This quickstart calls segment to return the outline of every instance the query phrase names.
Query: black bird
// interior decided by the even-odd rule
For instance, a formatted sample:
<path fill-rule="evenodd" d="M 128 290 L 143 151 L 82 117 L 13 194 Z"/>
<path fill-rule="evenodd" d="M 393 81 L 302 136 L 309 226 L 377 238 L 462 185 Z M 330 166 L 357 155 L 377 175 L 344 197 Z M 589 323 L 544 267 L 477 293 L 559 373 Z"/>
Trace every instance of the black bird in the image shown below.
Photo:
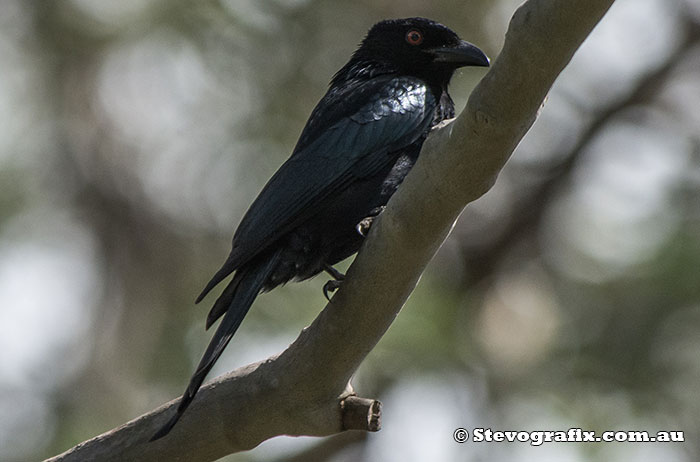
<path fill-rule="evenodd" d="M 291 156 L 271 178 L 245 215 L 234 235 L 232 252 L 197 299 L 197 303 L 231 273 L 235 274 L 215 303 L 206 320 L 207 329 L 223 315 L 223 320 L 216 331 L 180 402 L 177 412 L 152 439 L 157 439 L 167 434 L 194 398 L 204 379 L 236 331 L 258 294 L 290 281 L 307 279 L 325 270 L 335 278 L 324 287 L 324 292 L 335 289 L 342 275 L 331 266 L 357 252 L 363 240 L 363 231 L 384 206 L 412 167 L 431 128 L 445 119 L 454 117 L 454 104 L 446 89 L 454 71 L 462 66 L 488 66 L 489 62 L 484 53 L 445 26 L 423 17 L 381 21 L 372 27 L 348 63 L 335 74 L 325 95 L 313 111 Z"/>

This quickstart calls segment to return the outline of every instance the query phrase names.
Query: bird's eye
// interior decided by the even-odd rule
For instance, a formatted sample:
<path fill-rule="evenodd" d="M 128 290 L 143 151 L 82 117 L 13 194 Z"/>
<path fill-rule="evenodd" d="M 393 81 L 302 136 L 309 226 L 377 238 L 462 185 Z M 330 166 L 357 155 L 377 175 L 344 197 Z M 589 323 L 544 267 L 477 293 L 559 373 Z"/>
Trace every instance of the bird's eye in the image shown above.
<path fill-rule="evenodd" d="M 406 35 L 406 42 L 414 46 L 420 45 L 423 41 L 423 36 L 421 32 L 417 30 L 413 29 L 415 30 L 410 30 Z"/>

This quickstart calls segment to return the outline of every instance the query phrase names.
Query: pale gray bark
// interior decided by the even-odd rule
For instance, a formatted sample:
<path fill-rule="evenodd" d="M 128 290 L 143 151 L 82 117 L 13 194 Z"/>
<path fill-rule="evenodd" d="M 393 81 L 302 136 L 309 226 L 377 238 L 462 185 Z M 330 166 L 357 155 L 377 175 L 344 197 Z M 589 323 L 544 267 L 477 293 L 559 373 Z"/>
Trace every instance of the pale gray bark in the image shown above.
<path fill-rule="evenodd" d="M 375 221 L 366 242 L 348 272 L 342 287 L 312 324 L 282 354 L 234 371 L 207 383 L 170 435 L 153 443 L 147 441 L 174 411 L 175 400 L 118 428 L 83 443 L 50 461 L 157 461 L 208 461 L 251 448 L 276 435 L 329 435 L 349 429 L 377 430 L 380 404 L 374 400 L 354 397 L 348 383 L 351 376 L 389 327 L 465 205 L 483 195 L 492 186 L 501 169 L 532 124 L 551 85 L 614 0 L 529 0 L 516 11 L 509 28 L 503 50 L 472 94 L 464 110 L 454 122 L 434 132 L 424 146 L 421 157 L 380 218 Z"/>

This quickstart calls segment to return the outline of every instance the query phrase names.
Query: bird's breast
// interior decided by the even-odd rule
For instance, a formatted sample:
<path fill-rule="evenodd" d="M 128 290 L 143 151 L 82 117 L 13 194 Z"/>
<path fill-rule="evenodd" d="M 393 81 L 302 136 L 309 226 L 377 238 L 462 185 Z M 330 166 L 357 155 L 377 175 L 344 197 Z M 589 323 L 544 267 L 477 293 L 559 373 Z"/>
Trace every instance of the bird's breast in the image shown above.
<path fill-rule="evenodd" d="M 425 111 L 426 105 L 427 89 L 425 85 L 409 80 L 397 78 L 389 83 L 384 91 L 375 96 L 359 111 L 351 117 L 354 122 L 364 124 L 378 121 L 394 114 L 402 114 Z"/>

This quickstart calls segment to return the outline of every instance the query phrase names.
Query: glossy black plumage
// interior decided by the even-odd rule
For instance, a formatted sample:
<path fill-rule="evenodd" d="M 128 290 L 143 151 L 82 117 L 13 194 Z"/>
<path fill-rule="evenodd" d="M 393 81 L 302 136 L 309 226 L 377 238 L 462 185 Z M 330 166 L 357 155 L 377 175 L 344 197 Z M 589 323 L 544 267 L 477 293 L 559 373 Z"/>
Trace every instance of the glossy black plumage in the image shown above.
<path fill-rule="evenodd" d="M 446 88 L 455 69 L 467 65 L 488 66 L 488 59 L 478 48 L 461 40 L 447 27 L 423 18 L 382 21 L 373 27 L 351 59 L 333 78 L 329 90 L 313 111 L 291 156 L 269 181 L 243 218 L 233 237 L 233 248 L 225 263 L 198 297 L 197 303 L 215 286 L 232 273 L 233 277 L 213 306 L 207 319 L 207 329 L 219 318 L 223 317 L 173 417 L 153 438 L 156 439 L 168 433 L 192 400 L 204 379 L 240 324 L 257 295 L 289 281 L 308 279 L 359 250 L 363 237 L 356 230 L 357 224 L 386 204 L 412 166 L 431 127 L 454 114 L 454 107 Z"/>

